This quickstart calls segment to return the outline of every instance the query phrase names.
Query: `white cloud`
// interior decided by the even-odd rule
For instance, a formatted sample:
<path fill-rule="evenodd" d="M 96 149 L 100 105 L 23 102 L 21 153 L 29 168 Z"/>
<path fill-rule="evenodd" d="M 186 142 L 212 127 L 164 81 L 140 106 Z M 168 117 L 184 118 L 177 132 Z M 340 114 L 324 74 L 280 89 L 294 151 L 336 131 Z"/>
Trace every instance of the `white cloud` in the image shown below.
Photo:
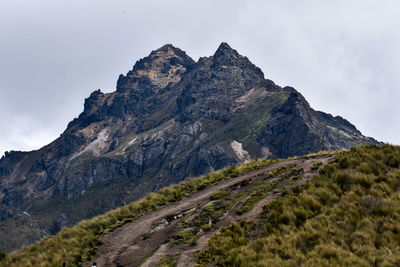
<path fill-rule="evenodd" d="M 16 116 L 15 114 L 11 115 L 2 113 L 0 117 L 0 123 L 2 126 L 0 134 L 0 158 L 5 151 L 16 150 L 20 150 L 27 151 L 37 149 L 47 144 L 51 140 L 53 140 L 58 137 L 60 133 L 55 131 L 52 127 L 44 126 L 33 117 L 29 115 L 20 115 Z"/>

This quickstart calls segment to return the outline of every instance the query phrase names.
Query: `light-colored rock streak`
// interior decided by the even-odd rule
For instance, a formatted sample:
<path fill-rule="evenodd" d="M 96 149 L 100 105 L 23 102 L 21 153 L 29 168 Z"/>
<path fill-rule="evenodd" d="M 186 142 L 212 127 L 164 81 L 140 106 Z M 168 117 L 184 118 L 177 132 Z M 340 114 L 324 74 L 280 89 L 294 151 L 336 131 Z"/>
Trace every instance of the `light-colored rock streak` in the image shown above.
<path fill-rule="evenodd" d="M 71 157 L 70 161 L 71 160 L 82 155 L 86 153 L 90 153 L 94 156 L 100 156 L 101 152 L 107 147 L 107 143 L 109 140 L 109 132 L 107 128 L 105 128 L 98 134 L 97 138 L 85 147 L 82 151 L 75 155 Z"/>
<path fill-rule="evenodd" d="M 249 154 L 245 149 L 244 151 L 242 144 L 238 142 L 235 140 L 233 140 L 230 144 L 235 154 L 239 160 L 243 162 L 250 161 L 251 159 L 250 155 Z"/>

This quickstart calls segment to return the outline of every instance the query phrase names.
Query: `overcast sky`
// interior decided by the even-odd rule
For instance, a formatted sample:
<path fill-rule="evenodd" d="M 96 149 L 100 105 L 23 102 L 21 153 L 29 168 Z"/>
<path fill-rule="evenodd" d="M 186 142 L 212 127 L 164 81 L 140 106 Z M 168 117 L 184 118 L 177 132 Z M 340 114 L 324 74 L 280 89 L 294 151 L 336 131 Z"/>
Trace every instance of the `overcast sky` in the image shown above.
<path fill-rule="evenodd" d="M 313 108 L 346 118 L 365 134 L 386 142 L 400 144 L 400 4 L 399 0 L 371 1 L 367 0 L 251 1 L 190 1 L 76 0 L 0 0 L 0 156 L 7 150 L 28 150 L 37 149 L 58 137 L 64 130 L 68 122 L 79 115 L 83 108 L 84 98 L 99 87 L 104 92 L 114 91 L 119 74 L 128 72 L 136 61 L 165 44 L 170 43 L 182 49 L 195 60 L 202 56 L 211 56 L 223 40 L 228 43 L 262 69 L 267 78 L 282 86 L 293 86 L 304 95 Z"/>

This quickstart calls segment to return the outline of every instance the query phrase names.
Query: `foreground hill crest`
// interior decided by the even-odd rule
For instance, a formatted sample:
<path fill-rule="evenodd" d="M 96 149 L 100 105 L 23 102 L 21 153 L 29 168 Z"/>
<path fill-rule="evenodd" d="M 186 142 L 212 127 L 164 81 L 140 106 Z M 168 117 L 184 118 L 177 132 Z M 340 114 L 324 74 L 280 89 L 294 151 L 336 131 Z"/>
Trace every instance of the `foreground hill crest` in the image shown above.
<path fill-rule="evenodd" d="M 271 80 L 265 79 L 262 71 L 226 43 L 222 43 L 213 56 L 201 58 L 196 62 L 183 51 L 171 45 L 165 45 L 139 60 L 127 74 L 119 77 L 115 92 L 105 94 L 99 90 L 95 91 L 85 100 L 83 112 L 68 124 L 66 129 L 59 138 L 37 151 L 25 152 L 8 152 L 0 161 L 0 197 L 2 204 L 0 211 L 0 232 L 4 238 L 0 242 L 0 250 L 8 251 L 58 231 L 63 227 L 134 200 L 169 184 L 178 182 L 190 176 L 196 176 L 252 159 L 263 158 L 280 158 L 305 154 L 322 150 L 346 149 L 352 146 L 367 143 L 377 143 L 374 139 L 363 136 L 354 126 L 344 119 L 313 110 L 301 94 L 293 88 L 276 86 Z M 18 224 L 19 233 L 15 230 Z"/>

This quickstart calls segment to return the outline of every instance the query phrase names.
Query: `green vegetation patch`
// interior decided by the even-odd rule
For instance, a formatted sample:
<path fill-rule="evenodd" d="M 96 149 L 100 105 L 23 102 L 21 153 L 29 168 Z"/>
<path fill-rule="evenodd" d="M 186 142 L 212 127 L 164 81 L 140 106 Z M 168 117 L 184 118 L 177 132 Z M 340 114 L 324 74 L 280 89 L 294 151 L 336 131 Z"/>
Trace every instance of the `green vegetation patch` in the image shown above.
<path fill-rule="evenodd" d="M 236 210 L 236 214 L 241 215 L 250 211 L 254 207 L 256 203 L 265 198 L 271 190 L 273 188 L 274 188 L 277 183 L 277 181 L 268 184 L 262 185 L 260 189 L 257 191 L 252 193 L 248 199 Z"/>
<path fill-rule="evenodd" d="M 303 173 L 303 169 L 294 169 L 295 164 L 290 164 L 280 167 L 269 173 L 268 177 L 270 178 L 278 176 L 280 178 L 272 182 L 268 180 L 253 187 L 248 191 L 252 192 L 249 198 L 243 203 L 241 207 L 238 208 L 236 212 L 238 215 L 242 215 L 248 212 L 253 209 L 256 203 L 265 198 L 276 185 L 281 181 L 288 178 L 292 177 L 298 180 L 299 175 Z"/>
<path fill-rule="evenodd" d="M 177 266 L 178 261 L 179 257 L 179 254 L 174 254 L 176 255 L 169 255 L 163 258 L 157 265 L 157 267 L 173 267 Z"/>
<path fill-rule="evenodd" d="M 257 224 L 254 222 L 241 221 L 240 224 L 234 223 L 228 226 L 221 228 L 221 233 L 214 236 L 210 239 L 208 248 L 204 251 L 200 252 L 198 256 L 199 262 L 200 264 L 205 265 L 211 263 L 219 265 L 224 265 L 225 260 L 226 252 L 231 250 L 248 244 L 249 242 L 248 238 L 248 234 L 255 230 Z"/>
<path fill-rule="evenodd" d="M 287 172 L 288 169 L 291 169 L 297 165 L 293 164 L 287 164 L 287 165 L 279 167 L 272 171 L 268 174 L 268 177 L 271 178 L 278 176 L 286 172 Z"/>
<path fill-rule="evenodd" d="M 230 209 L 233 203 L 232 199 L 228 198 L 218 200 L 214 201 L 211 205 L 206 206 L 200 214 L 196 215 L 192 223 L 192 225 L 197 226 L 202 226 L 205 224 L 212 224 L 216 223 L 219 219 L 225 212 L 226 211 Z"/>
<path fill-rule="evenodd" d="M 211 241 L 207 250 L 200 255 L 200 263 L 213 262 L 220 266 L 400 266 L 400 260 L 400 169 L 400 147 L 387 145 L 379 146 L 369 145 L 352 149 L 337 156 L 334 163 L 327 165 L 321 169 L 318 177 L 302 186 L 293 188 L 291 191 L 264 207 L 265 223 L 262 237 L 251 241 L 246 240 L 246 231 L 234 230 L 234 234 L 218 236 Z M 215 241 L 219 242 L 217 247 Z"/>
<path fill-rule="evenodd" d="M 179 231 L 173 234 L 170 238 L 172 239 L 171 242 L 173 244 L 178 244 L 182 242 L 186 244 L 195 245 L 198 238 L 197 232 L 196 229 L 192 228 L 188 229 L 182 229 Z"/>
<path fill-rule="evenodd" d="M 228 196 L 231 193 L 227 190 L 221 190 L 217 192 L 212 195 L 211 195 L 210 199 L 212 200 L 216 200 L 221 198 L 224 197 Z"/>
<path fill-rule="evenodd" d="M 323 162 L 315 162 L 311 167 L 311 169 L 312 171 L 317 170 L 321 167 L 322 163 Z"/>

